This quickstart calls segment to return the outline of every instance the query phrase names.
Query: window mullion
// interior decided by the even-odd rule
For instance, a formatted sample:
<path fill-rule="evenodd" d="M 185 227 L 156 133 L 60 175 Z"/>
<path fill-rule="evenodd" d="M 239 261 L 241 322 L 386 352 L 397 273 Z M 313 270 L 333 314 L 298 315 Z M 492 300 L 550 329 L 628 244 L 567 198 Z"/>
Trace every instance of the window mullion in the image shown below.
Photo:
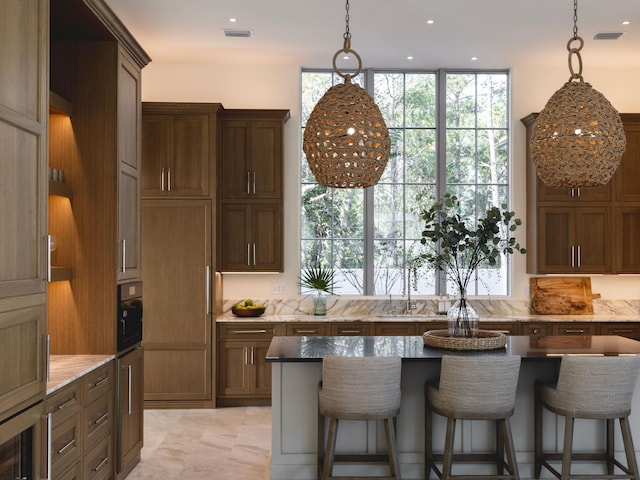
<path fill-rule="evenodd" d="M 436 96 L 437 100 L 436 113 L 436 175 L 437 179 L 436 186 L 436 198 L 442 198 L 447 190 L 446 153 L 447 123 L 446 125 L 446 71 L 442 70 L 438 70 L 436 80 Z M 437 295 L 442 295 L 447 293 L 445 272 L 440 271 L 436 271 L 435 286 L 435 291 Z"/>

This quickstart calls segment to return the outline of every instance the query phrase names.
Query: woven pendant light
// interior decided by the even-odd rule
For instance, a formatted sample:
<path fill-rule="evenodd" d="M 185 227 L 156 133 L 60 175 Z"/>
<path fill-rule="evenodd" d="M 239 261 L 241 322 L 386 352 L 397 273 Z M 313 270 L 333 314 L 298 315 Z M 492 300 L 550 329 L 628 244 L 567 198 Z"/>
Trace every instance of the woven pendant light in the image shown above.
<path fill-rule="evenodd" d="M 574 0 L 574 35 L 567 44 L 569 55 L 568 63 L 571 74 L 570 80 L 554 93 L 536 119 L 534 130 L 530 143 L 530 151 L 538 175 L 547 186 L 558 188 L 575 188 L 596 186 L 608 183 L 618 166 L 626 147 L 626 139 L 619 113 L 604 96 L 583 80 L 582 73 L 582 61 L 579 53 L 583 45 L 583 39 L 577 35 L 577 0 Z M 577 56 L 579 67 L 578 73 L 574 73 L 572 61 L 573 56 Z M 570 47 L 573 41 L 579 42 L 577 49 Z"/>
<path fill-rule="evenodd" d="M 336 57 L 342 53 L 352 53 L 358 61 L 358 68 L 353 76 L 357 76 L 361 69 L 362 63 L 358 54 L 350 48 L 349 17 L 349 1 L 346 1 L 346 31 L 344 35 L 344 48 L 336 53 L 333 58 L 333 70 L 344 79 L 344 83 L 331 87 L 317 103 L 306 124 L 303 141 L 303 148 L 310 168 L 318 183 L 329 187 L 342 188 L 361 188 L 376 185 L 380 178 L 388 161 L 391 143 L 386 124 L 378 107 L 370 95 L 359 85 L 351 83 L 352 75 L 341 73 L 336 66 Z"/>

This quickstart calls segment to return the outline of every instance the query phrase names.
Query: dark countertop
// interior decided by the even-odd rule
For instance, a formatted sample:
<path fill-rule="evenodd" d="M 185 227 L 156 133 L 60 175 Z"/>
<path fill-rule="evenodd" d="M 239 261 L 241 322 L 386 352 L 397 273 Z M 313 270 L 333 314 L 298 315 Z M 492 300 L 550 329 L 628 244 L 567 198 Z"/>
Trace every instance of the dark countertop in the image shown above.
<path fill-rule="evenodd" d="M 391 356 L 401 356 L 405 361 L 432 359 L 439 359 L 444 355 L 520 355 L 523 359 L 537 359 L 562 356 L 566 354 L 608 356 L 640 354 L 640 341 L 614 335 L 599 335 L 595 336 L 508 336 L 506 347 L 495 350 L 473 351 L 447 350 L 431 348 L 424 345 L 422 336 L 279 336 L 273 338 L 266 356 L 267 362 L 320 362 L 325 355 L 335 355 L 349 357 Z"/>

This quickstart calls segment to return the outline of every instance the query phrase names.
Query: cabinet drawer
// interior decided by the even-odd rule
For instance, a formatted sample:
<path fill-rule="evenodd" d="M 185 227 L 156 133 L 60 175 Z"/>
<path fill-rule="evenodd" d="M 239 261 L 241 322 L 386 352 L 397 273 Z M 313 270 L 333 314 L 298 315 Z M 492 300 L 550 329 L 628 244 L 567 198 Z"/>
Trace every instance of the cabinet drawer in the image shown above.
<path fill-rule="evenodd" d="M 110 363 L 89 373 L 83 377 L 84 399 L 85 405 L 104 395 L 113 388 L 113 370 L 112 361 Z"/>
<path fill-rule="evenodd" d="M 57 480 L 83 480 L 82 473 L 82 462 L 77 461 L 73 466 L 63 473 L 59 475 L 55 473 L 52 478 L 54 478 Z"/>
<path fill-rule="evenodd" d="M 47 407 L 47 411 L 52 413 L 52 423 L 53 429 L 71 416 L 78 414 L 81 410 L 82 405 L 81 400 L 81 383 L 75 382 L 50 395 L 46 401 Z"/>
<path fill-rule="evenodd" d="M 321 336 L 326 335 L 327 327 L 325 323 L 303 323 L 299 324 L 286 324 L 286 335 L 291 336 Z"/>
<path fill-rule="evenodd" d="M 268 323 L 262 323 L 258 324 L 219 324 L 219 338 L 230 339 L 271 339 L 274 335 L 278 335 L 280 331 L 279 326 L 280 325 Z"/>
<path fill-rule="evenodd" d="M 434 321 L 422 322 L 418 323 L 416 328 L 417 335 L 421 335 L 426 332 L 432 330 L 438 330 L 447 329 L 448 327 L 446 320 L 432 320 Z"/>
<path fill-rule="evenodd" d="M 371 334 L 371 324 L 355 323 L 335 323 L 330 325 L 330 335 L 339 336 L 360 335 L 365 336 Z"/>
<path fill-rule="evenodd" d="M 84 431 L 85 449 L 91 447 L 98 441 L 111 433 L 114 415 L 113 414 L 113 409 L 112 392 L 110 391 L 84 408 Z"/>
<path fill-rule="evenodd" d="M 83 464 L 85 480 L 104 480 L 112 478 L 112 474 L 114 469 L 114 461 L 113 454 L 112 437 L 108 436 L 100 442 L 85 455 Z"/>
<path fill-rule="evenodd" d="M 557 325 L 553 324 L 551 325 L 552 331 L 552 335 L 596 335 L 596 324 L 584 324 L 580 324 L 572 325 L 565 324 Z"/>
<path fill-rule="evenodd" d="M 521 330 L 520 328 L 520 324 L 515 322 L 491 322 L 479 321 L 479 328 L 483 330 L 497 331 L 503 333 L 507 335 L 520 335 Z"/>
<path fill-rule="evenodd" d="M 417 328 L 415 323 L 396 322 L 379 322 L 374 324 L 374 334 L 377 335 L 400 336 L 411 336 L 415 335 L 416 328 Z"/>
<path fill-rule="evenodd" d="M 640 339 L 640 325 L 633 323 L 634 324 L 617 323 L 615 324 L 600 324 L 600 335 L 618 335 L 634 339 Z"/>
<path fill-rule="evenodd" d="M 57 479 L 59 474 L 65 471 L 69 466 L 78 461 L 81 457 L 82 448 L 81 429 L 81 418 L 79 414 L 68 419 L 52 429 L 51 437 L 51 459 L 52 477 Z"/>

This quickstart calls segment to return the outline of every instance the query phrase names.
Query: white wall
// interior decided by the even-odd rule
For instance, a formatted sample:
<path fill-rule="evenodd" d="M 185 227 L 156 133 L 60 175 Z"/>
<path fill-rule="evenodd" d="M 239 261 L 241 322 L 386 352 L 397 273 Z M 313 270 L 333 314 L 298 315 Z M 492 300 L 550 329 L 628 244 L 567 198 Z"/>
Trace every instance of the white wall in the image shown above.
<path fill-rule="evenodd" d="M 285 272 L 281 274 L 259 275 L 225 275 L 223 281 L 223 298 L 237 298 L 250 297 L 262 299 L 273 297 L 272 289 L 275 284 L 285 285 L 285 297 L 297 296 L 297 274 L 299 263 L 299 228 L 300 196 L 299 183 L 300 121 L 299 93 L 300 85 L 300 68 L 294 67 L 202 64 L 204 65 L 160 64 L 152 63 L 143 70 L 143 101 L 208 102 L 221 102 L 225 108 L 255 108 L 290 109 L 291 117 L 285 126 L 285 187 L 284 228 Z M 526 224 L 525 211 L 526 200 L 525 179 L 525 129 L 519 119 L 530 113 L 541 110 L 550 96 L 569 79 L 568 67 L 548 69 L 528 67 L 512 68 L 512 208 Z M 583 73 L 585 80 L 602 93 L 621 113 L 640 113 L 640 93 L 637 87 L 640 69 L 590 69 L 586 64 Z M 640 299 L 640 277 L 623 277 L 603 276 L 592 278 L 593 291 L 601 294 L 603 299 Z M 514 255 L 514 262 L 512 295 L 516 298 L 528 298 L 528 281 L 524 256 Z"/>

